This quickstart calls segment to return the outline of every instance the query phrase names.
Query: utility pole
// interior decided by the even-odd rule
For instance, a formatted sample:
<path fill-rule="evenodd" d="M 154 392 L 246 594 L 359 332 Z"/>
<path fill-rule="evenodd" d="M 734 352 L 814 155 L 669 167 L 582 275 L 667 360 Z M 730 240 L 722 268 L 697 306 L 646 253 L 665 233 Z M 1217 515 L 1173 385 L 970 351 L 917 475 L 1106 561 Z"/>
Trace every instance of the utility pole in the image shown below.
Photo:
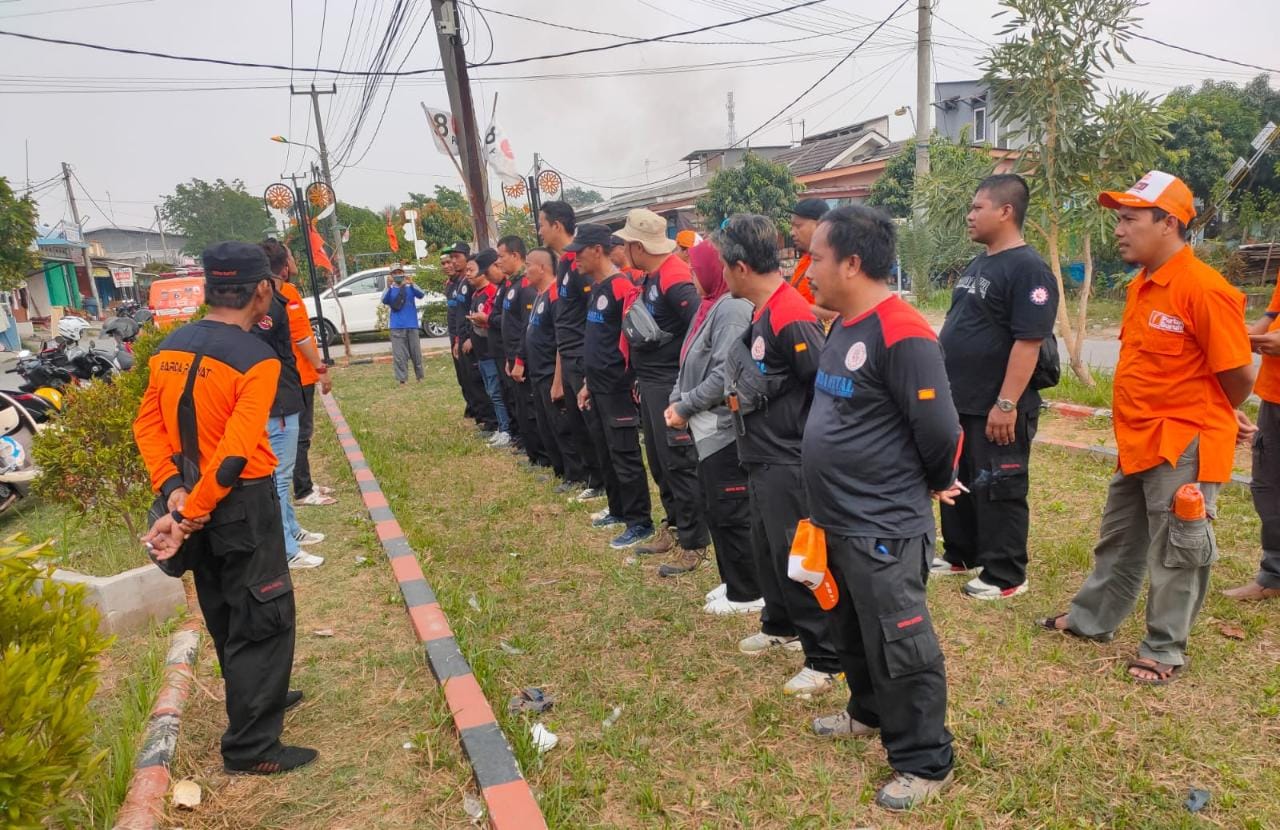
<path fill-rule="evenodd" d="M 323 363 L 327 365 L 333 365 L 328 343 L 327 328 L 321 301 L 321 294 L 309 236 L 309 211 L 302 188 L 298 182 L 299 177 L 295 175 L 286 176 L 282 173 L 282 178 L 290 178 L 294 189 L 294 199 L 295 217 L 299 227 L 300 237 L 308 268 L 311 289 L 315 304 L 319 333 L 315 338 L 321 350 Z M 345 336 L 345 318 L 343 324 L 343 332 Z M 336 298 L 336 288 L 334 292 Z"/>
<path fill-rule="evenodd" d="M 541 173 L 541 163 L 540 154 L 534 152 L 533 157 L 534 161 L 533 172 L 527 181 L 528 191 L 528 199 L 536 237 L 540 245 L 544 244 L 540 230 L 540 212 L 541 202 L 539 188 L 539 181 Z"/>
<path fill-rule="evenodd" d="M 69 205 L 73 219 L 80 233 L 80 242 L 85 245 L 83 253 L 85 268 L 98 316 L 102 316 L 103 310 L 93 274 L 91 257 L 89 253 L 88 244 L 84 238 L 84 232 L 77 206 L 71 181 L 71 169 L 68 163 L 62 161 L 63 177 Z"/>
<path fill-rule="evenodd" d="M 477 248 L 488 247 L 490 238 L 490 217 L 487 181 L 482 165 L 483 146 L 478 131 L 464 48 L 459 37 L 458 10 L 455 0 L 431 0 L 432 14 L 436 22 L 437 35 L 450 106 L 454 118 L 459 148 L 471 207 Z"/>
<path fill-rule="evenodd" d="M 168 258 L 168 252 L 167 241 L 163 225 L 163 221 L 158 206 L 154 207 L 158 231 L 161 237 L 162 247 L 164 251 L 164 256 Z"/>
<path fill-rule="evenodd" d="M 335 202 L 335 210 L 330 215 L 330 226 L 334 238 L 333 247 L 337 257 L 340 280 L 345 280 L 348 275 L 341 229 L 337 214 L 336 197 L 329 162 L 328 155 L 318 101 L 320 95 L 336 94 L 336 84 L 329 90 L 319 90 L 312 84 L 309 90 L 295 91 L 291 85 L 291 95 L 305 95 L 310 98 L 313 108 L 321 166 L 325 183 L 334 194 Z"/>
<path fill-rule="evenodd" d="M 934 0 L 918 0 L 917 69 L 915 175 L 918 181 L 930 172 L 929 146 L 931 115 L 931 76 L 930 72 L 931 60 L 930 54 L 931 44 L 931 4 Z"/>

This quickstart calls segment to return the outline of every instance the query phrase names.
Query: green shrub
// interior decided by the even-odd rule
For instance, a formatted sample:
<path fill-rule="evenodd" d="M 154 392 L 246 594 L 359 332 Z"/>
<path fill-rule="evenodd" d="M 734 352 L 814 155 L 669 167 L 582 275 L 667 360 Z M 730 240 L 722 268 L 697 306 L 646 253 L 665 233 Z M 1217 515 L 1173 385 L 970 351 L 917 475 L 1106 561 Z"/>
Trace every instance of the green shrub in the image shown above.
<path fill-rule="evenodd" d="M 88 706 L 97 686 L 98 658 L 110 641 L 98 632 L 98 611 L 84 602 L 83 586 L 54 583 L 48 578 L 52 570 L 37 561 L 45 545 L 25 550 L 12 538 L 0 546 L 0 824 L 10 828 L 42 827 L 66 807 L 65 793 L 79 778 L 91 775 L 103 756 L 92 751 L 93 723 Z"/>

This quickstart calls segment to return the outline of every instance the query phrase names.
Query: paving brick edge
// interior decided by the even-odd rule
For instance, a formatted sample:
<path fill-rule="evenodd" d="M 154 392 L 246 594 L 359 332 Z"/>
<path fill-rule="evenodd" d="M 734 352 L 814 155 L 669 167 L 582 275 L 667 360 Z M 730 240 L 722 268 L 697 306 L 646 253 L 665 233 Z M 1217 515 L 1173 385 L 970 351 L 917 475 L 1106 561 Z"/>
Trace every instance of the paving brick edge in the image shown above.
<path fill-rule="evenodd" d="M 462 747 L 471 765 L 475 781 L 487 805 L 490 827 L 496 830 L 545 830 L 547 825 L 536 800 L 465 656 L 461 652 L 445 615 L 385 497 L 336 401 L 329 395 L 320 396 L 359 487 L 362 498 L 402 594 L 414 632 L 423 646 L 429 667 L 443 689 Z"/>
<path fill-rule="evenodd" d="M 165 812 L 165 800 L 171 781 L 170 768 L 176 748 L 181 718 L 191 691 L 201 635 L 201 622 L 199 616 L 193 616 L 171 636 L 160 688 L 151 711 L 141 747 L 135 760 L 133 774 L 123 803 L 117 815 L 113 830 L 158 830 Z"/>

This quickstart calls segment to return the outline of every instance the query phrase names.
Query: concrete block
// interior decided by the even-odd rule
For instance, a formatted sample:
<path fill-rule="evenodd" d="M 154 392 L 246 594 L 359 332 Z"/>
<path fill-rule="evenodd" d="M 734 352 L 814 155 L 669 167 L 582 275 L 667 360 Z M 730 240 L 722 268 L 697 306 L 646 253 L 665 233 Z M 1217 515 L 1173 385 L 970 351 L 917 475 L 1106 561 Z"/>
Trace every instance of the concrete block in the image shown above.
<path fill-rule="evenodd" d="M 182 580 L 167 576 L 153 565 L 147 565 L 108 577 L 96 577 L 60 569 L 54 571 L 53 581 L 86 586 L 86 600 L 99 609 L 101 616 L 101 631 L 113 634 L 127 634 L 145 630 L 154 623 L 164 621 L 186 608 L 186 599 Z"/>

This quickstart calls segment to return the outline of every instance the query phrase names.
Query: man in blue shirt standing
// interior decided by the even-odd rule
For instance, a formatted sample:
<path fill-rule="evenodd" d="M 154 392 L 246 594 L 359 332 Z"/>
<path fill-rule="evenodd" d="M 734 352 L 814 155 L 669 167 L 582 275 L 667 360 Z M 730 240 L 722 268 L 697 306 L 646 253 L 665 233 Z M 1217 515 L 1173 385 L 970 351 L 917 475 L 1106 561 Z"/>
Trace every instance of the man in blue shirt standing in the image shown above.
<path fill-rule="evenodd" d="M 391 283 L 380 301 L 389 308 L 389 324 L 393 358 L 393 369 L 396 380 L 402 385 L 406 384 L 408 363 L 412 361 L 417 380 L 422 381 L 424 377 L 419 332 L 419 321 L 416 301 L 425 295 L 413 282 L 412 276 L 407 275 L 401 265 L 394 265 L 390 273 Z"/>

